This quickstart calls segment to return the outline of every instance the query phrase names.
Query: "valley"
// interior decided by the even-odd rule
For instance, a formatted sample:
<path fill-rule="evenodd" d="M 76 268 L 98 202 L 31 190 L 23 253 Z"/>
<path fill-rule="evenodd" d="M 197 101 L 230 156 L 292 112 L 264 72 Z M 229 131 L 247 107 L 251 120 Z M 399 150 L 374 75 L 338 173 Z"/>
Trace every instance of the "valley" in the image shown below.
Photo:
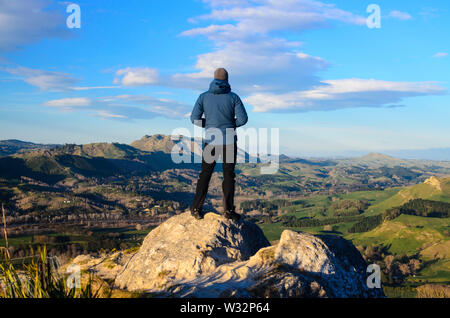
<path fill-rule="evenodd" d="M 280 169 L 276 175 L 262 175 L 258 172 L 262 163 L 241 163 L 237 165 L 236 203 L 238 211 L 261 228 L 272 243 L 276 243 L 284 229 L 321 234 L 339 235 L 353 242 L 366 260 L 380 265 L 389 296 L 396 297 L 415 295 L 418 287 L 433 284 L 450 284 L 450 226 L 448 213 L 450 201 L 450 161 L 405 160 L 380 154 L 369 154 L 363 157 L 343 159 L 309 159 L 280 156 Z M 115 250 L 132 250 L 137 248 L 146 234 L 163 221 L 188 209 L 192 199 L 200 164 L 174 164 L 169 154 L 175 142 L 169 136 L 152 135 L 127 145 L 102 143 L 85 145 L 39 145 L 15 141 L 0 142 L 0 149 L 6 149 L 0 155 L 0 201 L 5 207 L 9 249 L 13 257 L 20 261 L 34 254 L 30 248 L 46 244 L 50 253 L 66 260 L 81 254 Z M 212 212 L 221 212 L 221 169 L 219 164 L 213 176 L 205 209 Z M 192 156 L 198 155 L 198 148 L 193 147 Z M 7 245 L 2 235 L 0 246 Z M 194 144 L 191 139 L 183 142 Z"/>

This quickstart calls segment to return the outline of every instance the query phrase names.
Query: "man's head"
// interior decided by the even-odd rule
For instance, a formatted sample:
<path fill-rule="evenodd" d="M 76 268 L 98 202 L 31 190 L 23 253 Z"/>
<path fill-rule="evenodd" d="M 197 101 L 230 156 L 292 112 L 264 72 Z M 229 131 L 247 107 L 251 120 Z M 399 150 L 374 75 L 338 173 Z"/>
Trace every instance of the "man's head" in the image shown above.
<path fill-rule="evenodd" d="M 228 72 L 223 68 L 218 68 L 214 73 L 214 79 L 222 80 L 228 82 Z"/>

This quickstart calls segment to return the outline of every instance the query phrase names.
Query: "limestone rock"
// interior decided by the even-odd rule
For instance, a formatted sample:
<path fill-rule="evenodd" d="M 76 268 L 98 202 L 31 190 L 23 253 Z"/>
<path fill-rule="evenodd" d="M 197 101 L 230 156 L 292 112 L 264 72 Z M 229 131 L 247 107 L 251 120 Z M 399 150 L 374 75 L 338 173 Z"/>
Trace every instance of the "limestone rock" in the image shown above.
<path fill-rule="evenodd" d="M 122 271 L 124 266 L 129 260 L 132 257 L 133 253 L 119 252 L 115 252 L 108 255 L 101 255 L 97 256 L 89 255 L 79 255 L 71 262 L 64 267 L 66 271 L 66 267 L 74 264 L 80 266 L 80 270 L 88 271 L 98 276 L 103 279 L 108 280 L 114 280 L 118 274 Z"/>
<path fill-rule="evenodd" d="M 434 187 L 438 190 L 442 191 L 440 180 L 434 176 L 431 176 L 431 177 L 425 180 L 424 183 L 427 184 L 428 184 Z"/>
<path fill-rule="evenodd" d="M 204 220 L 195 220 L 188 212 L 171 218 L 152 231 L 145 239 L 141 248 L 128 262 L 117 276 L 115 283 L 117 287 L 131 291 L 143 291 L 159 297 L 334 297 L 384 297 L 382 289 L 370 289 L 367 285 L 367 265 L 358 250 L 348 241 L 338 236 L 324 235 L 314 235 L 286 230 L 282 233 L 280 240 L 276 245 L 270 246 L 259 227 L 254 224 L 244 221 L 235 223 L 215 214 L 207 214 Z"/>
<path fill-rule="evenodd" d="M 329 297 L 337 298 L 360 297 L 383 297 L 382 289 L 369 289 L 366 283 L 367 277 L 366 270 L 367 266 L 357 249 L 349 242 L 337 236 L 318 236 L 286 230 L 282 234 L 279 245 L 264 248 L 247 261 L 221 265 L 213 273 L 188 281 L 183 281 L 169 289 L 164 296 L 183 297 Z"/>
<path fill-rule="evenodd" d="M 235 222 L 226 219 L 219 215 L 212 213 L 207 214 L 203 220 L 196 220 L 187 212 L 170 218 L 148 234 L 140 249 L 130 260 L 123 270 L 117 277 L 115 282 L 118 287 L 132 291 L 143 290 L 155 292 L 163 292 L 175 282 L 182 280 L 194 279 L 202 275 L 206 275 L 214 271 L 218 266 L 229 263 L 247 260 L 261 248 L 269 245 L 260 228 L 254 224 L 245 221 Z"/>

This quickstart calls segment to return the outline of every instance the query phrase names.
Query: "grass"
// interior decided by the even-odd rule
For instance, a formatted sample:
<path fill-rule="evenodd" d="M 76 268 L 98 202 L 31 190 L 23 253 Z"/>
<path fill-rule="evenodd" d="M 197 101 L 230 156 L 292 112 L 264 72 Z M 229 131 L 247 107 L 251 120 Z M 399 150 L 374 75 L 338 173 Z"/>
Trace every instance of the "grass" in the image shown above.
<path fill-rule="evenodd" d="M 450 283 L 450 259 L 443 259 L 434 261 L 430 264 L 420 271 L 416 277 L 410 277 L 408 281 L 414 283 L 419 283 L 423 282 L 432 283 Z"/>
<path fill-rule="evenodd" d="M 420 298 L 450 298 L 450 286 L 446 285 L 425 284 L 427 285 L 418 286 L 417 291 L 417 297 Z"/>
<path fill-rule="evenodd" d="M 324 230 L 324 226 L 312 227 L 286 227 L 281 224 L 283 223 L 263 224 L 257 224 L 262 230 L 264 234 L 269 241 L 274 241 L 279 240 L 282 232 L 287 229 L 295 231 L 307 232 L 313 234 L 326 234 L 343 235 L 355 222 L 350 222 L 348 223 L 341 223 L 332 225 L 333 230 L 332 233 Z"/>
<path fill-rule="evenodd" d="M 382 245 L 387 247 L 389 252 L 395 255 L 414 255 L 418 254 L 424 265 L 420 272 L 414 277 L 409 277 L 403 286 L 386 286 L 385 292 L 388 297 L 399 298 L 423 297 L 434 292 L 438 294 L 443 291 L 437 292 L 429 286 L 420 293 L 416 286 L 427 284 L 450 284 L 450 239 L 446 233 L 450 227 L 450 218 L 434 218 L 409 215 L 402 215 L 397 218 L 383 223 L 372 231 L 361 233 L 348 234 L 348 229 L 353 223 L 341 223 L 332 225 L 332 234 L 343 236 L 355 245 L 369 246 L 374 245 Z M 366 200 L 371 204 L 363 215 L 374 215 L 382 213 L 389 208 L 400 205 L 411 198 L 422 197 L 436 199 L 440 194 L 427 184 L 405 188 L 394 188 L 381 191 L 360 191 L 347 194 L 335 195 L 339 200 Z M 288 213 L 297 217 L 305 217 L 312 216 L 318 218 L 330 216 L 328 207 L 333 203 L 329 196 L 322 195 L 304 199 L 302 203 L 310 207 L 305 208 L 301 205 L 295 206 L 295 210 Z M 259 224 L 267 238 L 272 242 L 278 240 L 285 229 L 308 232 L 314 234 L 325 234 L 324 227 L 298 228 L 285 228 L 281 222 L 272 224 Z M 323 209 L 327 209 L 326 214 L 323 216 Z"/>
<path fill-rule="evenodd" d="M 46 247 L 38 250 L 39 254 L 38 259 L 32 259 L 31 264 L 23 264 L 23 268 L 19 270 L 13 265 L 12 261 L 5 252 L 3 258 L 0 264 L 0 298 L 94 298 L 98 297 L 98 291 L 93 290 L 92 277 L 83 285 L 78 287 L 75 283 L 70 284 L 70 277 L 66 277 L 58 272 L 58 264 L 48 257 Z"/>
<path fill-rule="evenodd" d="M 409 277 L 407 283 L 413 286 L 385 286 L 385 292 L 388 297 L 416 297 L 420 291 L 415 287 L 426 283 L 441 284 L 448 284 L 450 280 L 450 261 L 448 257 L 450 251 L 449 238 L 443 233 L 450 228 L 450 219 L 429 218 L 406 215 L 402 215 L 391 221 L 386 222 L 371 231 L 363 233 L 347 234 L 348 229 L 354 223 L 345 223 L 333 224 L 331 234 L 341 235 L 352 241 L 354 245 L 382 245 L 387 246 L 390 252 L 397 255 L 413 255 L 422 251 L 421 257 L 425 262 L 425 267 L 414 277 Z M 286 214 L 298 217 L 308 217 L 321 218 L 333 216 L 330 207 L 336 200 L 367 200 L 370 206 L 362 215 L 373 215 L 381 213 L 391 207 L 400 205 L 410 198 L 418 197 L 435 198 L 440 195 L 432 186 L 424 184 L 406 188 L 392 188 L 381 191 L 360 191 L 344 194 L 338 194 L 333 196 L 317 195 L 302 199 L 300 204 L 285 209 L 292 210 Z M 69 244 L 75 242 L 83 243 L 98 239 L 102 235 L 110 233 L 119 233 L 127 239 L 134 237 L 143 238 L 150 230 L 137 230 L 129 228 L 92 229 L 93 236 L 83 235 L 72 235 L 64 233 L 46 234 L 53 236 L 61 235 L 70 236 L 70 241 L 63 244 Z M 278 240 L 285 229 L 308 232 L 314 234 L 321 234 L 326 233 L 323 226 L 306 228 L 288 228 L 279 223 L 259 225 L 270 242 Z M 11 246 L 26 245 L 31 245 L 33 236 L 9 237 L 9 242 Z M 430 286 L 429 290 L 423 289 L 422 294 L 432 293 Z M 135 247 L 126 252 L 136 252 Z M 0 245 L 4 245 L 4 240 L 0 240 Z M 70 296 L 70 294 L 62 292 L 62 295 Z M 438 260 L 436 253 L 440 255 Z M 278 183 L 283 184 L 284 180 Z M 166 275 L 163 271 L 161 275 Z"/>
<path fill-rule="evenodd" d="M 58 232 L 35 235 L 13 236 L 8 237 L 9 245 L 17 248 L 26 249 L 30 246 L 37 246 L 45 243 L 48 249 L 50 250 L 54 247 L 62 246 L 63 245 L 78 244 L 87 250 L 91 244 L 96 243 L 104 236 L 110 233 L 118 233 L 121 235 L 120 242 L 124 242 L 129 246 L 137 245 L 152 229 L 137 230 L 129 227 L 124 228 L 104 228 L 90 229 L 93 235 L 85 234 L 73 234 L 66 232 Z M 63 236 L 67 238 L 67 241 L 60 243 L 49 242 L 44 238 L 49 237 L 56 237 L 59 236 Z M 0 237 L 0 246 L 5 246 L 5 240 Z M 42 239 L 45 241 L 40 241 Z"/>
<path fill-rule="evenodd" d="M 403 254 L 410 255 L 415 254 L 427 246 L 442 241 L 449 240 L 442 235 L 443 228 L 450 226 L 450 219 L 432 218 L 407 215 L 402 215 L 393 220 L 385 222 L 376 228 L 368 232 L 346 235 L 346 238 L 352 240 L 355 245 L 361 245 L 365 246 L 374 245 L 381 245 L 388 246 L 391 253 L 398 254 Z"/>
<path fill-rule="evenodd" d="M 331 211 L 330 207 L 334 202 L 329 195 L 315 195 L 308 198 L 302 199 L 303 204 L 307 206 L 297 205 L 292 206 L 285 209 L 287 211 L 286 215 L 291 215 L 299 218 L 313 216 L 320 218 L 323 217 L 333 217 L 333 211 Z M 366 200 L 370 205 L 365 214 L 376 214 L 383 213 L 386 209 L 392 207 L 389 205 L 383 205 L 382 203 L 394 196 L 399 192 L 401 188 L 390 188 L 382 191 L 359 191 L 343 194 L 334 195 L 333 197 L 339 200 Z M 323 215 L 321 214 L 325 211 Z"/>
<path fill-rule="evenodd" d="M 279 223 L 276 223 L 272 224 L 258 224 L 258 225 L 262 230 L 264 234 L 269 241 L 275 241 L 280 239 L 281 233 L 287 228 L 281 227 L 283 226 Z M 291 228 L 289 228 L 295 231 L 297 229 Z"/>
<path fill-rule="evenodd" d="M 302 200 L 302 204 L 291 206 L 284 209 L 288 211 L 285 215 L 291 215 L 299 218 L 310 217 L 308 216 L 319 218 L 333 217 L 332 211 L 328 208 L 334 203 L 330 196 L 324 195 L 316 195 Z M 345 194 L 340 194 L 333 196 L 340 200 L 367 200 L 370 205 L 366 212 L 363 214 L 378 214 L 385 211 L 384 206 L 392 207 L 389 205 L 384 205 L 382 203 L 396 195 L 402 188 L 390 188 L 382 191 L 358 191 Z M 278 240 L 285 227 L 280 223 L 276 223 L 272 224 L 261 224 L 259 225 L 268 239 L 271 241 Z M 334 224 L 333 227 L 335 233 L 344 235 L 355 222 L 349 223 L 344 223 Z M 303 231 L 315 234 L 323 233 L 323 227 L 316 227 L 312 228 L 288 228 L 295 231 Z M 323 216 L 322 214 L 325 209 L 325 213 Z"/>
<path fill-rule="evenodd" d="M 387 298 L 416 298 L 417 296 L 417 292 L 416 288 L 407 286 L 398 286 L 394 287 L 390 286 L 383 286 L 383 291 L 385 294 Z"/>
<path fill-rule="evenodd" d="M 441 179 L 441 190 L 429 184 L 422 183 L 409 187 L 398 189 L 397 193 L 379 203 L 374 205 L 368 209 L 368 214 L 374 215 L 375 214 L 381 213 L 388 209 L 393 207 L 402 205 L 410 200 L 419 198 L 424 199 L 447 202 L 450 202 L 450 178 L 445 179 Z"/>

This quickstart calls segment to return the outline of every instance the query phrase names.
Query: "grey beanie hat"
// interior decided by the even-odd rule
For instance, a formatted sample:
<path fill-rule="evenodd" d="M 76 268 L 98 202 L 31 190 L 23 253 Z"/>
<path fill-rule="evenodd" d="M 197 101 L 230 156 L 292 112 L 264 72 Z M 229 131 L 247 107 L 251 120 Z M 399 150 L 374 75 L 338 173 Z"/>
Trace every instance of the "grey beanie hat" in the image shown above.
<path fill-rule="evenodd" d="M 228 72 L 223 68 L 218 68 L 214 73 L 214 79 L 216 79 L 226 81 L 228 82 Z"/>

